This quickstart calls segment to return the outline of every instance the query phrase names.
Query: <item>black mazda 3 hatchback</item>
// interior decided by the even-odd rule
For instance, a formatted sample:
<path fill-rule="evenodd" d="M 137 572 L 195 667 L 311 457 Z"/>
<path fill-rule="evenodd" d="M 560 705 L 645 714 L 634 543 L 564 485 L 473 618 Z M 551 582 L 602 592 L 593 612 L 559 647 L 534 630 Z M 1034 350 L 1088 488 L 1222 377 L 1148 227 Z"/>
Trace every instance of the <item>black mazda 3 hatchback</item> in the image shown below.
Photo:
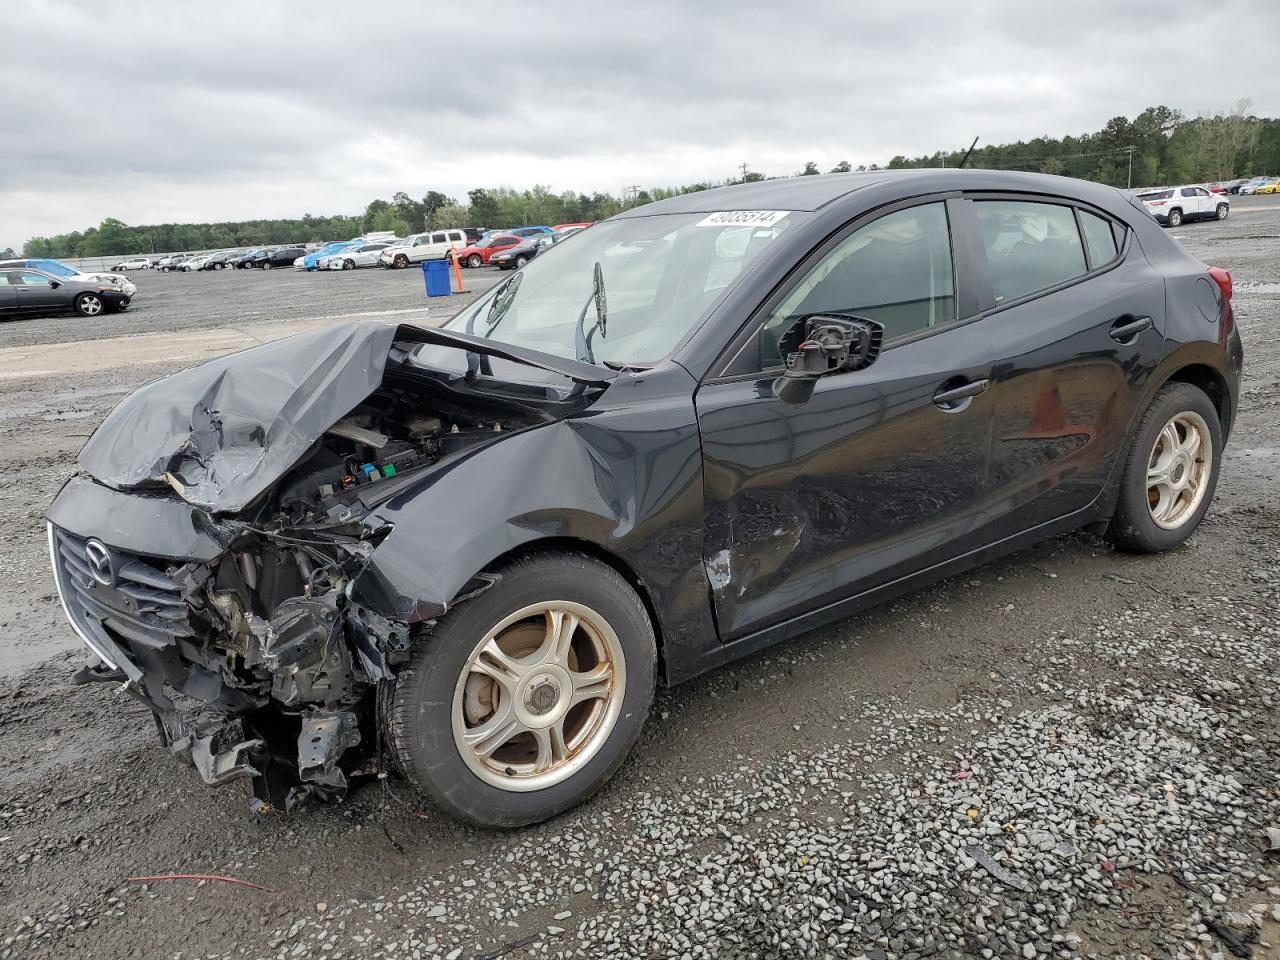
<path fill-rule="evenodd" d="M 658 682 L 672 684 L 907 590 L 1064 531 L 1090 526 L 1127 551 L 1162 551 L 1184 542 L 1209 508 L 1237 402 L 1242 358 L 1227 273 L 1193 259 L 1140 208 L 1108 186 L 1009 172 L 921 170 L 780 179 L 686 195 L 626 212 L 550 249 L 439 328 L 352 323 L 266 345 L 157 380 L 120 403 L 93 435 L 48 515 L 49 548 L 67 617 L 96 657 L 77 679 L 119 682 L 154 712 L 162 740 L 212 784 L 242 778 L 274 806 L 340 796 L 351 777 L 394 767 L 452 814 L 489 827 L 529 824 L 570 808 L 604 785 L 638 738 Z"/>

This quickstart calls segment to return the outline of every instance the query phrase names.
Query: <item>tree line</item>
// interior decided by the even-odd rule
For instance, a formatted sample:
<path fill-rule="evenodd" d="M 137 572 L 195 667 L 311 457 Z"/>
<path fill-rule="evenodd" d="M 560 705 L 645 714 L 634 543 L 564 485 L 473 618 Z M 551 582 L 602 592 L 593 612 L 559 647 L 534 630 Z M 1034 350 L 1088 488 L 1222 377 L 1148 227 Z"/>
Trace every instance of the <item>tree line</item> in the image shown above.
<path fill-rule="evenodd" d="M 25 256 L 54 258 L 134 255 L 346 239 L 370 231 L 394 231 L 399 237 L 427 229 L 467 226 L 489 228 L 602 220 L 625 209 L 677 195 L 729 184 L 769 179 L 744 164 L 739 177 L 675 187 L 636 188 L 621 198 L 604 193 L 554 192 L 540 185 L 521 190 L 504 187 L 471 189 L 462 201 L 433 190 L 417 200 L 404 191 L 369 203 L 361 214 L 216 223 L 131 226 L 111 217 L 86 230 L 27 240 Z M 968 167 L 1042 172 L 1092 180 L 1123 188 L 1228 179 L 1259 174 L 1280 175 L 1280 120 L 1254 116 L 1246 99 L 1227 110 L 1190 117 L 1167 106 L 1149 107 L 1132 120 L 1116 116 L 1097 132 L 1059 138 L 1044 137 L 975 149 L 967 162 Z M 895 156 L 884 165 L 891 169 L 958 165 L 966 152 L 962 149 L 915 157 Z M 856 166 L 842 160 L 827 173 L 882 169 L 877 163 Z M 824 172 L 813 161 L 793 175 L 819 175 Z"/>

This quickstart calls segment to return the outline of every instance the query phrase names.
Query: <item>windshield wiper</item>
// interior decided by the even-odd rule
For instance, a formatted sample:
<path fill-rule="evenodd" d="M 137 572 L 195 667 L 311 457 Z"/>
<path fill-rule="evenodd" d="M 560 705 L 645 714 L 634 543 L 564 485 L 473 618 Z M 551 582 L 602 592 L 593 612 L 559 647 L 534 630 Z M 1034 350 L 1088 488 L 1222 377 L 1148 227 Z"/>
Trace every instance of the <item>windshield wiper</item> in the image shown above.
<path fill-rule="evenodd" d="M 522 277 L 521 273 L 515 273 L 498 288 L 490 301 L 485 320 L 486 327 L 485 336 L 489 336 L 497 325 L 506 315 L 515 299 Z M 473 376 L 478 373 L 492 377 L 492 371 L 488 356 L 474 351 L 467 351 L 468 374 Z M 476 315 L 474 312 L 468 319 L 465 332 L 469 336 L 473 335 Z"/>
<path fill-rule="evenodd" d="M 607 338 L 607 301 L 601 264 L 596 260 L 593 271 L 593 289 L 578 318 L 575 331 L 575 353 L 580 362 L 595 363 L 591 347 L 591 336 L 598 329 L 602 338 Z M 585 323 L 588 309 L 595 304 L 596 323 L 590 332 L 585 330 Z"/>

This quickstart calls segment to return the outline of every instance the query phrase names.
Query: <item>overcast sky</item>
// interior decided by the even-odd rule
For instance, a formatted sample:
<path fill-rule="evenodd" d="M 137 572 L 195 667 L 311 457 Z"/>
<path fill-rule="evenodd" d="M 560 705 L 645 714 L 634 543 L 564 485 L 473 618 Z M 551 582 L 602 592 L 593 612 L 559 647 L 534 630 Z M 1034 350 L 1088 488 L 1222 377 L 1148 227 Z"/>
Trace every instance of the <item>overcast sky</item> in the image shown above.
<path fill-rule="evenodd" d="M 741 2 L 429 3 L 227 0 L 210 3 L 117 3 L 59 0 L 3 0 L 6 24 L 0 66 L 6 118 L 0 125 L 0 247 L 95 224 L 110 215 L 132 224 L 360 212 L 368 201 L 403 189 L 418 198 L 433 188 L 462 199 L 471 187 L 497 185 L 619 192 L 625 184 L 670 185 L 732 176 L 740 162 L 770 175 L 795 172 L 810 158 L 826 169 L 845 158 L 855 165 L 967 146 L 975 133 L 986 143 L 1096 130 L 1111 117 L 1163 102 L 1193 115 L 1251 97 L 1258 115 L 1280 116 L 1280 4 L 1274 0 L 1035 2 Z"/>

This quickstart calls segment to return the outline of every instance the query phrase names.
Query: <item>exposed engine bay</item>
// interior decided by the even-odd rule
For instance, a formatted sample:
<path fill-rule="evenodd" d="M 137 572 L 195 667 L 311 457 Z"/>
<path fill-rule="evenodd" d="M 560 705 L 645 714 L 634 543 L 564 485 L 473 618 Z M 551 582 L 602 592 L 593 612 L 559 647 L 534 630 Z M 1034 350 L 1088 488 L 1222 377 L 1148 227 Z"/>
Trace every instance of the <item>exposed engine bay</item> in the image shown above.
<path fill-rule="evenodd" d="M 408 375 L 401 369 L 389 370 L 377 389 L 315 439 L 303 456 L 242 510 L 229 514 L 181 505 L 205 542 L 217 544 L 205 560 L 168 560 L 131 552 L 59 527 L 57 511 L 51 511 L 50 542 L 60 591 L 73 625 L 105 663 L 80 670 L 78 681 L 116 680 L 153 710 L 163 742 L 194 765 L 208 784 L 251 778 L 259 805 L 288 809 L 309 798 L 336 798 L 345 792 L 349 775 L 383 769 L 378 743 L 379 690 L 404 659 L 412 636 L 430 628 L 431 622 L 397 618 L 376 603 L 377 585 L 358 588 L 375 548 L 392 530 L 365 522 L 372 508 L 421 481 L 425 470 L 550 418 L 546 413 L 507 398 L 457 394 L 435 379 Z M 164 470 L 164 484 L 144 479 L 130 500 L 172 505 L 193 470 L 209 466 L 185 449 Z M 200 407 L 211 431 L 226 432 L 216 410 Z M 170 695 L 175 692 L 196 701 L 192 711 Z M 68 485 L 89 485 L 107 492 L 87 476 Z"/>

